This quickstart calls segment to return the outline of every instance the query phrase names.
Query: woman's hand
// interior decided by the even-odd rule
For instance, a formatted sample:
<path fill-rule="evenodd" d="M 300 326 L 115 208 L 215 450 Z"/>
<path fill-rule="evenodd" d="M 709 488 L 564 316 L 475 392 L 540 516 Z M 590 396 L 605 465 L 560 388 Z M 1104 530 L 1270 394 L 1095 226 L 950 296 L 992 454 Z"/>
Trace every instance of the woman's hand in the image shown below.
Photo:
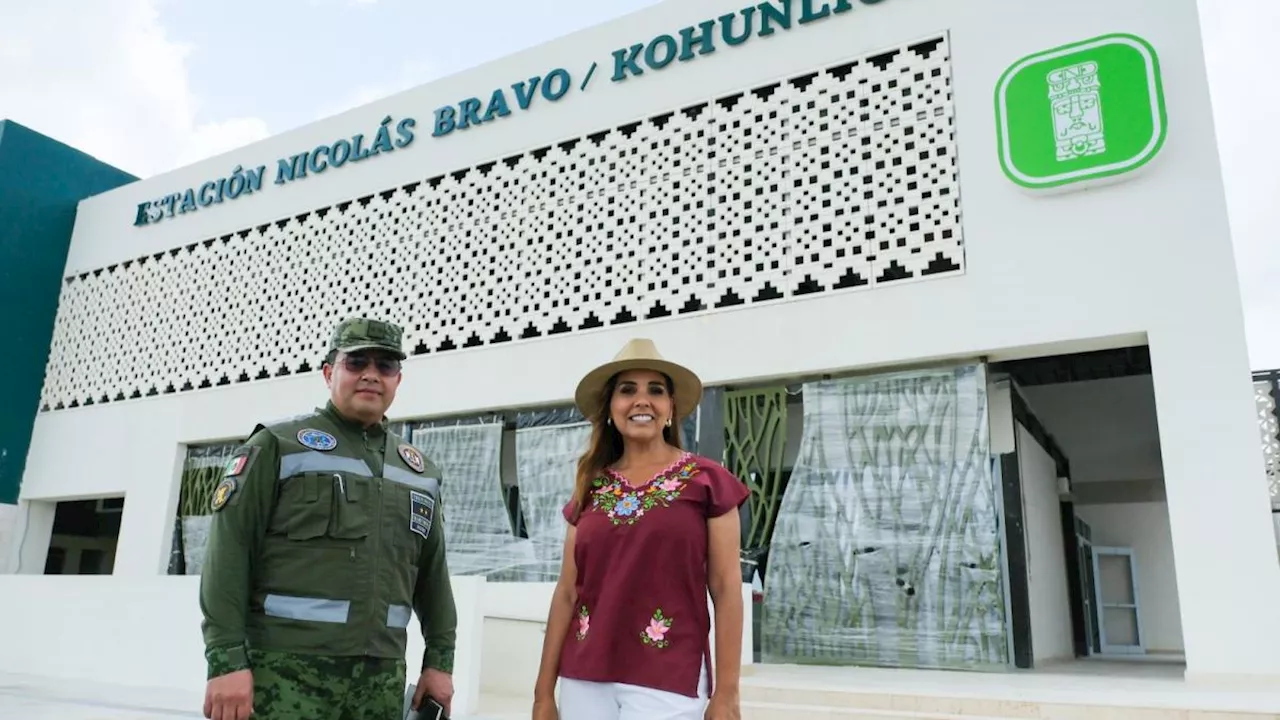
<path fill-rule="evenodd" d="M 711 698 L 705 714 L 705 720 L 740 720 L 740 701 L 737 693 L 724 693 L 716 692 Z"/>
<path fill-rule="evenodd" d="M 535 698 L 532 710 L 532 720 L 559 720 L 558 710 L 553 699 Z"/>

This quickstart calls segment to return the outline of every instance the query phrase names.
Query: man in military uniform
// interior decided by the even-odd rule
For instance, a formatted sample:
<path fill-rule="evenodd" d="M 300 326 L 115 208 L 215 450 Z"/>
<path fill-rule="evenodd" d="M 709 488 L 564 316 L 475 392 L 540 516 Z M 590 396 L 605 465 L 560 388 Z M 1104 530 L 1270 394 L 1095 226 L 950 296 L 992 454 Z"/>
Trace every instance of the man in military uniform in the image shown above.
<path fill-rule="evenodd" d="M 448 709 L 453 693 L 451 674 L 455 644 L 456 612 L 446 561 L 440 502 L 441 472 L 415 448 L 387 430 L 386 414 L 401 380 L 401 328 L 375 320 L 349 318 L 335 328 L 322 370 L 331 395 L 325 407 L 293 420 L 258 426 L 227 464 L 212 499 L 213 521 L 199 592 L 209 677 L 203 715 L 217 720 L 331 720 L 391 720 L 401 718 L 406 674 L 407 625 L 416 610 L 427 644 L 414 706 L 429 694 Z"/>

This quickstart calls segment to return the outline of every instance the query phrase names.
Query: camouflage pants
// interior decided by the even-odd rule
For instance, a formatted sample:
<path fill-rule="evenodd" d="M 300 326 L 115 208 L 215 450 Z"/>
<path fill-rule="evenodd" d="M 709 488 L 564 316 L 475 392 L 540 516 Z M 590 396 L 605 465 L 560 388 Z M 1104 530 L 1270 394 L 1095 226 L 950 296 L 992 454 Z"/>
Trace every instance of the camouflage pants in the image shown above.
<path fill-rule="evenodd" d="M 333 657 L 262 651 L 250 651 L 249 656 L 254 670 L 253 720 L 400 720 L 403 716 L 403 694 L 405 690 L 406 662 L 402 659 L 351 657 Z"/>

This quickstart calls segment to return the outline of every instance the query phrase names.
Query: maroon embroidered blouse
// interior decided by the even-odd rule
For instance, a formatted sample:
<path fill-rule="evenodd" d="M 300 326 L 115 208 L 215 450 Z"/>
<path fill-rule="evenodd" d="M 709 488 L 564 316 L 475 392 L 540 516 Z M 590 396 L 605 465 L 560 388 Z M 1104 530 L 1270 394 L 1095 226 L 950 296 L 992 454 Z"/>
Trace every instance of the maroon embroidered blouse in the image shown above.
<path fill-rule="evenodd" d="M 563 509 L 564 518 L 577 527 L 574 557 L 577 568 L 576 590 L 579 601 L 560 656 L 560 676 L 571 679 L 632 684 L 697 698 L 702 663 L 706 662 L 708 687 L 712 686 L 710 619 L 708 604 L 708 545 L 707 520 L 738 508 L 749 496 L 748 488 L 719 463 L 687 452 L 679 461 L 641 486 L 632 488 L 620 474 L 608 472 L 594 482 L 582 515 L 574 523 L 575 509 L 571 500 Z"/>

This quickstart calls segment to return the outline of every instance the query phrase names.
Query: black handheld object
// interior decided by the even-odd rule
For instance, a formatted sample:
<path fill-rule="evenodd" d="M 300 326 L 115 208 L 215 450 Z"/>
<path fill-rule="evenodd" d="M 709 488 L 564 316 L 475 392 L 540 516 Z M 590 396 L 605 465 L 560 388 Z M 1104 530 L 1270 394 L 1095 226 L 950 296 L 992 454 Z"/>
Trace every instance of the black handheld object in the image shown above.
<path fill-rule="evenodd" d="M 415 709 L 412 704 L 416 688 L 416 684 L 409 684 L 404 699 L 404 720 L 450 720 L 444 712 L 443 706 L 429 696 L 425 697 L 420 708 Z"/>

